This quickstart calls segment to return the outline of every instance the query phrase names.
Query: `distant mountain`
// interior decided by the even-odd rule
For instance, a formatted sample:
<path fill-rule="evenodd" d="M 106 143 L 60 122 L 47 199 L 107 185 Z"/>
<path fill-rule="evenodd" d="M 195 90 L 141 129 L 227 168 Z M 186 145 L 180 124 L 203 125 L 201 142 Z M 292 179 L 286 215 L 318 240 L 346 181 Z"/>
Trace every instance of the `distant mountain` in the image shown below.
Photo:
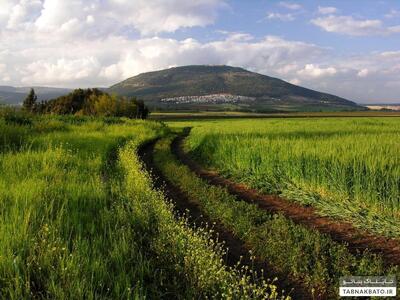
<path fill-rule="evenodd" d="M 7 104 L 17 105 L 22 103 L 24 99 L 29 92 L 31 87 L 20 87 L 4 86 L 0 86 L 0 103 Z M 52 99 L 69 93 L 72 90 L 64 88 L 38 87 L 33 87 L 38 97 L 39 101 Z"/>
<path fill-rule="evenodd" d="M 254 111 L 314 111 L 345 110 L 364 110 L 365 108 L 343 98 L 294 85 L 279 79 L 256 73 L 240 68 L 228 66 L 193 65 L 173 68 L 152 72 L 144 73 L 125 80 L 108 88 L 108 92 L 126 96 L 136 96 L 143 100 L 150 108 L 164 110 L 231 110 Z"/>

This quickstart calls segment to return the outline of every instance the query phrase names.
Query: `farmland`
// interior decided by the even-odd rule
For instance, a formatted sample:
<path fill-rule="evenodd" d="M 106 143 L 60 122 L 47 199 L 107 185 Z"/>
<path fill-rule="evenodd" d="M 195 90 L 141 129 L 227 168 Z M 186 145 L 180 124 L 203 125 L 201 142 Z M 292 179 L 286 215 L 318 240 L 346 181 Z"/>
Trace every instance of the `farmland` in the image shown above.
<path fill-rule="evenodd" d="M 60 116 L 35 116 L 16 113 L 0 116 L 0 298 L 11 299 L 39 298 L 76 299 L 201 299 L 205 298 L 230 299 L 286 299 L 287 294 L 294 299 L 337 299 L 338 277 L 346 275 L 400 275 L 398 250 L 389 248 L 398 243 L 400 210 L 399 195 L 400 169 L 399 152 L 400 122 L 398 118 L 339 117 L 189 120 L 162 122 L 154 120 L 132 120 L 124 118 Z M 273 203 L 285 203 L 312 213 L 303 219 L 282 209 L 274 210 Z M 268 205 L 246 198 L 247 188 L 263 196 Z M 330 230 L 331 224 L 346 224 L 347 236 L 343 237 Z M 238 194 L 225 181 L 236 183 L 242 189 Z M 364 233 L 374 238 L 355 244 Z M 329 225 L 324 229 L 316 223 L 322 220 Z"/>
<path fill-rule="evenodd" d="M 350 221 L 356 226 L 397 239 L 400 235 L 398 224 L 400 209 L 400 121 L 396 118 L 340 118 L 322 119 L 254 120 L 241 120 L 233 122 L 224 121 L 192 124 L 193 128 L 186 144 L 191 155 L 227 176 L 265 193 L 277 194 L 302 204 L 315 207 L 320 214 Z"/>
<path fill-rule="evenodd" d="M 205 181 L 198 178 L 184 165 L 175 159 L 169 150 L 171 139 L 164 139 L 156 145 L 155 152 L 156 163 L 171 182 L 176 185 L 188 195 L 191 201 L 198 202 L 206 215 L 210 216 L 213 221 L 221 223 L 247 244 L 252 250 L 255 255 L 265 261 L 273 262 L 275 267 L 283 274 L 290 274 L 291 278 L 303 283 L 311 294 L 300 298 L 313 296 L 317 299 L 334 299 L 337 292 L 335 288 L 339 277 L 348 274 L 377 274 L 387 272 L 398 272 L 396 267 L 385 267 L 380 255 L 372 255 L 367 251 L 359 255 L 354 255 L 342 244 L 336 242 L 327 236 L 315 230 L 299 225 L 279 214 L 271 214 L 261 210 L 254 204 L 248 204 L 231 195 L 226 188 L 211 186 Z"/>

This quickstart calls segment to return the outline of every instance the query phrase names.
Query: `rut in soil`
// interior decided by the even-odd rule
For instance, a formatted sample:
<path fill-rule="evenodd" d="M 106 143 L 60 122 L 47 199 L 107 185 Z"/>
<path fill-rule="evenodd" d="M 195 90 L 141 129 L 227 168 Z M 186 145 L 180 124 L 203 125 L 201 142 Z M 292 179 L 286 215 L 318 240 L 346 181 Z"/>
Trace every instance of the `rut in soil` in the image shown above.
<path fill-rule="evenodd" d="M 188 135 L 191 129 L 187 129 L 183 134 L 176 137 L 171 144 L 171 150 L 180 162 L 186 165 L 192 172 L 210 184 L 226 188 L 229 192 L 240 200 L 258 205 L 259 208 L 270 213 L 281 213 L 295 222 L 309 228 L 315 229 L 322 233 L 329 235 L 334 241 L 345 244 L 351 253 L 356 255 L 367 249 L 371 252 L 381 255 L 387 265 L 400 265 L 400 241 L 372 234 L 355 227 L 352 224 L 335 220 L 331 218 L 321 216 L 311 207 L 306 207 L 275 195 L 266 195 L 261 193 L 242 184 L 237 183 L 221 176 L 216 172 L 205 169 L 184 152 L 183 147 L 184 140 Z"/>
<path fill-rule="evenodd" d="M 162 190 L 167 198 L 172 200 L 180 215 L 186 214 L 191 224 L 195 226 L 207 226 L 212 223 L 215 234 L 214 239 L 221 241 L 229 250 L 226 256 L 226 264 L 231 267 L 235 267 L 239 261 L 244 265 L 251 266 L 253 270 L 259 274 L 263 273 L 265 277 L 270 279 L 277 278 L 275 282 L 279 290 L 284 290 L 286 295 L 290 296 L 294 299 L 313 299 L 312 293 L 300 282 L 292 278 L 286 273 L 278 272 L 275 267 L 263 261 L 256 259 L 251 259 L 249 252 L 250 248 L 247 247 L 243 241 L 239 239 L 231 232 L 225 228 L 220 223 L 211 221 L 207 216 L 203 214 L 199 204 L 188 198 L 187 195 L 169 181 L 156 166 L 153 160 L 154 147 L 157 140 L 146 144 L 139 148 L 138 154 L 142 161 L 146 170 L 151 174 L 155 188 Z M 323 296 L 314 299 L 325 299 Z"/>

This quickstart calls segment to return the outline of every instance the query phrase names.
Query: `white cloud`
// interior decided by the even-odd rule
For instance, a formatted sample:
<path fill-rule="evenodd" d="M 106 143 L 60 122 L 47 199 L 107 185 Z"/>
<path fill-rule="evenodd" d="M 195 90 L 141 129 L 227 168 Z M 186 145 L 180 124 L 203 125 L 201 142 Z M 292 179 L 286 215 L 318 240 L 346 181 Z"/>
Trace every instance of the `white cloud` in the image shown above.
<path fill-rule="evenodd" d="M 7 68 L 6 64 L 4 64 L 0 63 L 0 82 L 2 82 L 6 83 L 10 81 L 10 77 L 9 76 L 6 72 Z"/>
<path fill-rule="evenodd" d="M 291 21 L 295 20 L 295 18 L 293 14 L 287 13 L 289 14 L 285 14 L 270 12 L 272 13 L 268 13 L 266 18 L 271 20 L 273 19 L 277 19 L 281 21 Z"/>
<path fill-rule="evenodd" d="M 228 35 L 228 39 L 226 40 L 233 41 L 249 41 L 255 38 L 251 35 L 246 33 L 232 33 Z"/>
<path fill-rule="evenodd" d="M 89 24 L 94 24 L 95 23 L 95 19 L 92 15 L 88 15 L 86 18 L 86 22 Z"/>
<path fill-rule="evenodd" d="M 384 58 L 392 58 L 396 59 L 394 58 L 400 59 L 400 51 L 385 51 L 387 52 L 382 52 L 380 55 Z"/>
<path fill-rule="evenodd" d="M 332 67 L 322 68 L 317 65 L 311 64 L 307 64 L 304 68 L 296 72 L 299 76 L 300 75 L 307 77 L 312 77 L 317 78 L 322 77 L 335 75 L 337 72 L 336 68 Z"/>
<path fill-rule="evenodd" d="M 398 86 L 392 85 L 385 88 L 385 97 L 382 97 L 382 87 L 388 82 L 400 82 L 400 51 L 385 52 L 347 58 L 333 57 L 331 50 L 307 43 L 287 40 L 274 36 L 257 39 L 245 33 L 230 33 L 221 39 L 204 43 L 194 39 L 181 40 L 162 38 L 144 38 L 133 40 L 123 37 L 110 37 L 100 40 L 85 40 L 70 44 L 67 52 L 63 43 L 49 44 L 41 47 L 34 43 L 29 47 L 14 48 L 7 51 L 0 49 L 0 62 L 8 62 L 2 65 L 1 75 L 9 77 L 7 81 L 0 76 L 0 82 L 18 85 L 43 85 L 76 87 L 95 86 L 108 86 L 139 73 L 188 64 L 225 64 L 243 67 L 253 71 L 288 80 L 293 83 L 343 96 L 353 100 L 389 101 L 395 99 L 399 92 Z M 366 92 L 365 85 L 376 91 L 372 93 Z"/>
<path fill-rule="evenodd" d="M 383 35 L 388 35 L 400 32 L 400 26 L 385 27 L 381 20 L 374 19 L 370 19 L 362 20 L 355 19 L 351 16 L 339 16 L 331 15 L 326 17 L 322 17 L 311 20 L 310 22 L 328 32 L 340 33 L 341 34 L 356 36 Z"/>
<path fill-rule="evenodd" d="M 359 77 L 364 77 L 368 76 L 369 72 L 370 71 L 366 68 L 365 68 L 361 70 L 357 73 L 358 78 Z"/>
<path fill-rule="evenodd" d="M 64 26 L 68 27 L 67 23 L 71 24 L 75 19 L 79 24 L 79 20 L 84 16 L 84 9 L 81 8 L 85 6 L 82 1 L 51 0 L 45 0 L 39 17 L 35 20 L 34 24 L 39 30 L 48 32 L 56 30 L 60 27 Z"/>
<path fill-rule="evenodd" d="M 195 1 L 173 0 L 169 1 L 159 0 L 139 0 L 135 1 L 127 0 L 114 0 L 117 4 L 117 8 L 118 14 L 114 17 L 120 17 L 121 15 L 138 30 L 145 35 L 162 32 L 173 32 L 181 28 L 188 27 L 205 26 L 213 23 L 217 15 L 217 11 L 222 7 L 226 6 L 225 2 L 221 0 L 203 0 Z"/>
<path fill-rule="evenodd" d="M 38 0 L 22 0 L 12 6 L 8 6 L 9 16 L 7 26 L 7 28 L 11 29 L 15 29 L 19 27 L 23 27 L 27 25 L 35 16 L 40 10 L 42 2 Z"/>
<path fill-rule="evenodd" d="M 42 33 L 54 33 L 60 34 L 64 32 L 96 36 L 90 26 L 95 23 L 100 35 L 126 31 L 127 27 L 138 31 L 143 35 L 150 35 L 162 32 L 173 32 L 180 29 L 198 26 L 205 26 L 213 23 L 219 10 L 227 7 L 225 0 L 200 0 L 196 1 L 176 0 L 137 0 L 133 1 L 129 0 L 46 0 L 0 0 L 0 27 L 5 21 L 8 29 L 16 29 L 20 27 L 30 28 L 33 26 Z M 59 28 L 63 28 L 60 33 Z"/>
<path fill-rule="evenodd" d="M 143 38 L 132 40 L 126 37 L 108 37 L 101 39 L 93 39 L 79 40 L 65 45 L 63 41 L 44 43 L 40 40 L 33 38 L 20 43 L 16 37 L 6 43 L 15 46 L 4 49 L 0 45 L 0 61 L 8 61 L 7 71 L 12 74 L 12 79 L 16 85 L 24 85 L 33 84 L 37 85 L 68 86 L 109 85 L 142 72 L 165 68 L 169 66 L 191 64 L 227 64 L 245 67 L 259 72 L 277 75 L 285 69 L 286 73 L 296 68 L 288 66 L 288 62 L 308 60 L 311 56 L 316 56 L 327 50 L 311 44 L 294 41 L 290 41 L 274 36 L 268 36 L 262 39 L 256 39 L 247 33 L 228 33 L 223 39 L 202 43 L 194 39 L 181 40 L 161 38 Z"/>
<path fill-rule="evenodd" d="M 62 84 L 66 82 L 77 81 L 97 76 L 100 70 L 100 66 L 98 60 L 94 57 L 87 56 L 83 58 L 67 59 L 63 58 L 52 61 L 46 60 L 41 60 L 33 62 L 27 65 L 24 70 L 25 76 L 22 77 L 21 82 L 27 85 L 34 84 L 38 84 L 42 82 L 51 82 L 54 84 Z"/>
<path fill-rule="evenodd" d="M 296 63 L 289 63 L 285 65 L 284 65 L 281 67 L 276 69 L 276 72 L 281 75 L 285 76 L 290 75 L 297 71 L 300 68 L 298 64 Z"/>
<path fill-rule="evenodd" d="M 279 2 L 279 5 L 282 7 L 292 10 L 299 10 L 303 7 L 300 4 L 287 2 L 281 1 L 283 2 Z"/>
<path fill-rule="evenodd" d="M 251 34 L 240 32 L 232 32 L 228 31 L 218 30 L 217 32 L 225 36 L 226 36 L 226 40 L 233 41 L 246 41 L 253 40 L 254 38 Z"/>
<path fill-rule="evenodd" d="M 290 80 L 287 81 L 290 83 L 296 85 L 300 85 L 301 83 L 301 82 L 298 78 L 294 78 Z"/>
<path fill-rule="evenodd" d="M 318 13 L 321 14 L 333 14 L 337 12 L 338 11 L 336 7 L 326 7 L 318 6 Z"/>
<path fill-rule="evenodd" d="M 393 85 L 382 90 L 382 87 L 386 86 L 388 82 L 400 82 L 400 51 L 392 51 L 390 52 L 376 52 L 345 57 L 337 57 L 330 60 L 330 65 L 334 67 L 337 71 L 335 75 L 325 77 L 316 81 L 311 82 L 310 88 L 322 88 L 331 93 L 336 94 L 355 100 L 365 102 L 399 102 L 399 85 Z M 326 88 L 321 87 L 323 82 Z M 309 81 L 305 81 L 308 86 Z"/>
<path fill-rule="evenodd" d="M 17 39 L 0 45 L 0 55 L 1 69 L 0 84 L 66 86 L 71 87 L 108 86 L 139 73 L 188 64 L 224 64 L 243 67 L 253 71 L 280 78 L 315 89 L 337 94 L 352 100 L 392 101 L 399 95 L 399 86 L 391 85 L 385 88 L 385 97 L 382 97 L 382 87 L 388 82 L 400 82 L 400 51 L 390 51 L 346 58 L 335 57 L 332 50 L 308 43 L 287 40 L 276 36 L 269 36 L 259 39 L 245 33 L 226 32 L 223 38 L 208 42 L 201 42 L 192 38 L 181 40 L 155 37 L 151 38 L 141 38 L 133 40 L 126 37 L 111 36 L 101 39 L 88 39 L 72 42 L 66 47 L 63 41 L 44 43 L 32 37 L 19 43 L 18 39 L 27 36 L 13 37 Z M 371 87 L 375 92 L 367 93 L 365 86 Z M 5 49 L 3 45 L 15 45 Z"/>
<path fill-rule="evenodd" d="M 389 13 L 385 14 L 385 17 L 389 19 L 393 18 L 400 17 L 400 11 L 395 9 L 391 9 Z"/>
<path fill-rule="evenodd" d="M 399 96 L 399 86 L 394 84 L 400 82 L 400 51 L 389 51 L 342 57 L 331 49 L 305 42 L 289 40 L 275 36 L 257 38 L 246 32 L 223 32 L 223 36 L 203 42 L 189 37 L 184 39 L 157 37 L 161 32 L 169 32 L 193 26 L 204 26 L 214 21 L 219 9 L 225 5 L 225 1 L 209 0 L 189 1 L 171 0 L 174 6 L 168 7 L 163 0 L 132 1 L 121 0 L 0 0 L 0 84 L 21 85 L 40 85 L 74 87 L 107 86 L 143 72 L 189 64 L 225 64 L 243 67 L 253 71 L 280 78 L 315 89 L 325 91 L 355 100 L 388 101 Z M 381 24 L 368 24 L 360 29 L 351 29 L 357 33 L 374 30 L 380 34 L 387 29 Z M 343 21 L 345 30 L 352 26 Z M 365 86 L 376 92 L 367 93 Z M 386 87 L 382 98 L 382 86 Z M 391 32 L 397 31 L 396 27 L 392 27 Z M 153 14 L 148 13 L 154 7 Z"/>

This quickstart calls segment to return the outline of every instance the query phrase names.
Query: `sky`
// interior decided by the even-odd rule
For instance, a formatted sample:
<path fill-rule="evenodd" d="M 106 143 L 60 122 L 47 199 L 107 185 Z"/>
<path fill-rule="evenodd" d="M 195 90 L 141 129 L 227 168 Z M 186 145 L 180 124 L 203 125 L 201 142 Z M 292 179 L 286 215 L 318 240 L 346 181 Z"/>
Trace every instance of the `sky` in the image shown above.
<path fill-rule="evenodd" d="M 319 1 L 225 0 L 0 0 L 0 85 L 70 87 L 106 87 L 137 74 L 177 66 L 194 64 L 229 65 L 242 67 L 252 71 L 283 79 L 294 84 L 334 94 L 361 103 L 383 103 L 400 102 L 400 0 L 323 0 Z"/>

